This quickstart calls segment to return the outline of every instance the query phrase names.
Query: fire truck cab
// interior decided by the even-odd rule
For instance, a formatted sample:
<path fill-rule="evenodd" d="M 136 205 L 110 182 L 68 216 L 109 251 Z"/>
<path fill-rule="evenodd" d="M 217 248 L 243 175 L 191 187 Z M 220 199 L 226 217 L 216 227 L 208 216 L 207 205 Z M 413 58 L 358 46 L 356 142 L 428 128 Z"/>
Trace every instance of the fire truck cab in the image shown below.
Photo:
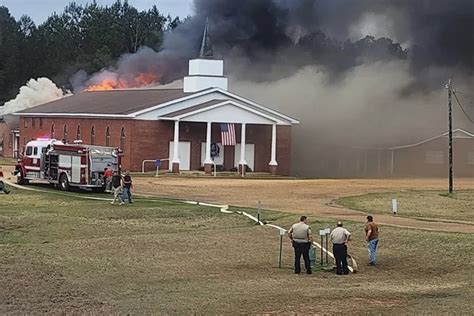
<path fill-rule="evenodd" d="M 28 142 L 25 148 L 22 156 L 20 157 L 19 162 L 16 167 L 17 183 L 20 184 L 28 184 L 30 180 L 40 179 L 44 179 L 44 156 L 46 152 L 50 149 L 52 144 L 58 143 L 59 144 L 64 144 L 60 141 L 47 139 L 37 138 L 39 139 Z"/>
<path fill-rule="evenodd" d="M 101 146 L 85 145 L 80 143 L 76 144 L 65 144 L 61 141 L 53 140 L 39 139 L 28 143 L 14 173 L 17 177 L 17 183 L 22 184 L 26 184 L 31 180 L 38 180 L 58 186 L 62 190 L 68 191 L 71 187 L 76 187 L 84 189 L 91 189 L 95 191 L 101 191 L 105 190 L 104 169 L 107 168 L 118 172 L 120 168 L 120 151 L 116 148 Z"/>

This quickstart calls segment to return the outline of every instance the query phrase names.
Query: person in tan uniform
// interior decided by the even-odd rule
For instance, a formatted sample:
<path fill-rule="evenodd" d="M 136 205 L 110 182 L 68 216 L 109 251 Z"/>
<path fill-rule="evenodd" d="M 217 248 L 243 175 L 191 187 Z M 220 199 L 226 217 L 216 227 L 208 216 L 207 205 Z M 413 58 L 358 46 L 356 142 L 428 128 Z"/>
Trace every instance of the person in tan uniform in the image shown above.
<path fill-rule="evenodd" d="M 301 215 L 300 222 L 293 224 L 291 228 L 289 229 L 288 234 L 293 246 L 295 254 L 295 259 L 294 270 L 295 274 L 299 274 L 301 272 L 301 268 L 300 261 L 302 255 L 303 257 L 307 274 L 312 274 L 309 257 L 309 252 L 311 245 L 313 241 L 312 234 L 310 227 L 307 223 L 307 217 Z"/>
<path fill-rule="evenodd" d="M 378 244 L 379 239 L 378 238 L 379 234 L 378 229 L 378 225 L 373 221 L 373 217 L 369 215 L 368 217 L 367 215 L 367 222 L 365 226 L 366 242 L 367 240 L 369 259 L 369 265 L 371 266 L 375 266 L 376 264 L 376 252 Z"/>
<path fill-rule="evenodd" d="M 338 276 L 343 274 L 347 275 L 349 273 L 347 259 L 347 244 L 351 237 L 351 233 L 347 229 L 343 228 L 343 222 L 337 222 L 337 228 L 333 229 L 330 235 L 330 238 L 333 245 L 333 253 L 335 258 L 336 264 L 336 272 Z"/>

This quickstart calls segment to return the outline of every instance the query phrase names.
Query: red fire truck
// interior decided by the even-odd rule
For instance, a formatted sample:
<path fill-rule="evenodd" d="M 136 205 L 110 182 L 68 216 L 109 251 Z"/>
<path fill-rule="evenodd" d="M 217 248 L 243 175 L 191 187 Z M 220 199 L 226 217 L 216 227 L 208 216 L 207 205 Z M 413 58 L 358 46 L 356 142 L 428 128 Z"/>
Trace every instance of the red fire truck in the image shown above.
<path fill-rule="evenodd" d="M 17 177 L 17 184 L 28 184 L 30 180 L 37 180 L 59 186 L 60 189 L 66 191 L 71 187 L 76 187 L 84 189 L 90 189 L 94 191 L 104 191 L 105 187 L 105 182 L 103 176 L 105 167 L 114 171 L 119 171 L 120 167 L 120 152 L 118 148 L 80 144 L 65 144 L 61 141 L 46 139 L 38 139 L 33 141 L 28 142 L 21 157 L 16 166 L 14 173 Z"/>

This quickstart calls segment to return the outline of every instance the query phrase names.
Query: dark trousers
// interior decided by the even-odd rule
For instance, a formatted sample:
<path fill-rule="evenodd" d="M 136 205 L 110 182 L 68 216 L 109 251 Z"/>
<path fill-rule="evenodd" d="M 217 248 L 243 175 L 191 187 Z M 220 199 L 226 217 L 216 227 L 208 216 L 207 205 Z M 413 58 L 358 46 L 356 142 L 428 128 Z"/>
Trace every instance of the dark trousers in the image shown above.
<path fill-rule="evenodd" d="M 305 243 L 301 243 L 293 242 L 293 245 L 295 253 L 295 273 L 300 273 L 301 271 L 301 266 L 300 262 L 301 256 L 302 255 L 304 260 L 306 272 L 311 274 L 311 268 L 310 264 L 309 255 L 310 244 L 309 242 Z"/>
<path fill-rule="evenodd" d="M 337 270 L 337 274 L 347 274 L 349 273 L 347 261 L 347 246 L 343 244 L 333 244 L 333 253 L 335 258 Z"/>

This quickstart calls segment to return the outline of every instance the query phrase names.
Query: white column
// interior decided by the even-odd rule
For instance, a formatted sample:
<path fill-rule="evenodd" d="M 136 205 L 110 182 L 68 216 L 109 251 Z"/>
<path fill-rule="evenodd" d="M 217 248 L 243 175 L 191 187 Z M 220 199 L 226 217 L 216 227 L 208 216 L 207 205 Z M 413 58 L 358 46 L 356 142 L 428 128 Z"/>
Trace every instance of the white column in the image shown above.
<path fill-rule="evenodd" d="M 246 136 L 246 123 L 242 123 L 241 134 L 241 142 L 240 151 L 241 149 L 240 155 L 240 159 L 239 164 L 242 165 L 246 165 L 247 163 L 245 159 L 245 154 Z"/>
<path fill-rule="evenodd" d="M 179 156 L 179 121 L 177 120 L 175 121 L 174 130 L 174 134 L 173 153 L 173 158 L 172 163 L 180 163 Z"/>
<path fill-rule="evenodd" d="M 211 134 L 212 124 L 211 122 L 207 122 L 206 144 L 206 152 L 205 157 L 204 164 L 212 164 L 213 162 L 211 158 Z"/>
<path fill-rule="evenodd" d="M 277 128 L 276 124 L 273 124 L 272 126 L 272 130 L 271 149 L 271 159 L 269 163 L 270 166 L 277 166 L 278 164 L 276 158 L 276 134 Z"/>

